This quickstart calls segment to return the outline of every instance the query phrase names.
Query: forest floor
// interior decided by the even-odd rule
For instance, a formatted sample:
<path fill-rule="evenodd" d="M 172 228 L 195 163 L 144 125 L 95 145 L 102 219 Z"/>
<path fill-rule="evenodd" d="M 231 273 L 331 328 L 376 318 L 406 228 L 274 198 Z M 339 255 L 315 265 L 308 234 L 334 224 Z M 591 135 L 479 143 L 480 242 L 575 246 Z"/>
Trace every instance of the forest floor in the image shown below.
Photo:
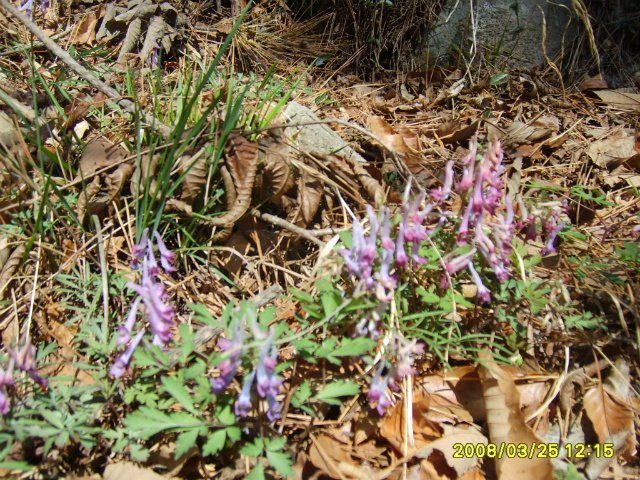
<path fill-rule="evenodd" d="M 0 478 L 149 479 L 159 478 L 444 479 L 640 478 L 637 444 L 640 373 L 640 141 L 638 135 L 640 93 L 636 84 L 612 89 L 600 75 L 566 87 L 551 68 L 537 72 L 437 68 L 407 73 L 378 71 L 375 83 L 348 73 L 317 52 L 322 39 L 255 6 L 241 21 L 181 11 L 168 2 L 117 2 L 43 8 L 44 1 L 18 14 L 0 1 L 0 98 L 0 334 Z M 54 51 L 20 18 L 29 17 L 62 51 Z"/>

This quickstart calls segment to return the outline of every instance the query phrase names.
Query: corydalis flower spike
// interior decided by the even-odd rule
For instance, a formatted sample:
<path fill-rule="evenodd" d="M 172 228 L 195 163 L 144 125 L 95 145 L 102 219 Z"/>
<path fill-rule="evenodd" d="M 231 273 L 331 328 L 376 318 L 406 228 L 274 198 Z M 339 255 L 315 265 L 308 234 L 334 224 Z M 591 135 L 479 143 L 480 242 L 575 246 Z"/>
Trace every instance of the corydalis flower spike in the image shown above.
<path fill-rule="evenodd" d="M 132 250 L 132 254 L 134 258 L 131 262 L 132 268 L 137 268 L 142 262 L 149 246 L 148 241 L 148 234 L 149 228 L 144 228 L 140 241 L 138 244 L 133 245 Z"/>
<path fill-rule="evenodd" d="M 236 402 L 234 409 L 236 416 L 246 417 L 251 409 L 251 391 L 254 380 L 256 375 L 256 371 L 254 370 L 246 376 L 241 393 Z"/>
<path fill-rule="evenodd" d="M 218 340 L 218 346 L 224 352 L 230 352 L 229 357 L 221 362 L 218 366 L 221 376 L 210 379 L 211 387 L 213 393 L 219 395 L 231 382 L 240 366 L 243 349 L 243 345 L 245 336 L 244 327 L 244 317 L 242 321 L 237 321 L 234 325 L 234 334 L 232 340 L 222 339 Z"/>
<path fill-rule="evenodd" d="M 116 360 L 111 367 L 109 373 L 116 378 L 120 378 L 124 373 L 130 361 L 134 351 L 137 347 L 142 339 L 145 332 L 142 330 L 137 333 L 137 334 L 125 350 Z"/>
<path fill-rule="evenodd" d="M 384 369 L 384 363 L 379 367 L 374 376 L 367 396 L 372 408 L 376 408 L 376 409 L 380 416 L 383 416 L 387 407 L 392 405 L 392 403 L 386 396 L 386 391 L 388 387 L 388 377 L 382 378 L 382 372 Z"/>
<path fill-rule="evenodd" d="M 177 269 L 171 265 L 175 262 L 176 253 L 169 250 L 158 232 L 154 231 L 154 235 L 161 257 L 161 263 L 165 273 L 170 274 L 176 271 Z"/>
<path fill-rule="evenodd" d="M 477 288 L 477 295 L 480 301 L 484 303 L 488 302 L 492 299 L 490 293 L 483 283 L 478 273 L 471 262 L 468 265 L 468 269 Z"/>
<path fill-rule="evenodd" d="M 257 389 L 260 396 L 264 398 L 270 395 L 275 397 L 279 392 L 279 387 L 284 380 L 274 374 L 274 370 L 277 363 L 277 350 L 271 346 L 275 335 L 275 331 L 272 326 L 269 335 L 263 344 L 260 350 L 260 356 L 256 370 L 257 374 Z"/>
<path fill-rule="evenodd" d="M 118 326 L 119 335 L 117 343 L 123 345 L 129 342 L 132 331 L 136 320 L 138 308 L 141 301 L 141 297 L 137 297 L 132 305 L 124 325 Z"/>

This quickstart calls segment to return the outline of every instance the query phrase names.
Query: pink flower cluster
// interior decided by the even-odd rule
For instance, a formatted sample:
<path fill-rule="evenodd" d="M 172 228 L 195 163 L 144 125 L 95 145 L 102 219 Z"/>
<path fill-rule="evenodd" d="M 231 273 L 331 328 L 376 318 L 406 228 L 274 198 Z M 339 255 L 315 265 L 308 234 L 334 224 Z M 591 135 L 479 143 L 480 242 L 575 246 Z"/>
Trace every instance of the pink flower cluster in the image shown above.
<path fill-rule="evenodd" d="M 402 378 L 417 374 L 417 372 L 413 367 L 415 356 L 424 353 L 424 345 L 416 341 L 415 339 L 410 342 L 396 335 L 392 346 L 395 352 L 397 358 L 397 362 L 389 368 L 387 374 L 383 376 L 383 372 L 385 369 L 385 362 L 381 363 L 373 377 L 369 392 L 367 397 L 372 408 L 375 408 L 380 415 L 384 415 L 386 408 L 392 405 L 392 401 L 386 396 L 387 387 L 396 392 L 400 390 L 398 383 Z"/>
<path fill-rule="evenodd" d="M 132 340 L 131 335 L 142 303 L 147 316 L 152 334 L 152 344 L 163 347 L 171 338 L 170 327 L 176 324 L 172 321 L 175 316 L 173 306 L 167 303 L 168 295 L 165 291 L 163 284 L 157 281 L 160 270 L 155 259 L 153 242 L 148 237 L 148 229 L 144 229 L 140 244 L 134 245 L 132 267 L 142 269 L 142 278 L 140 283 L 128 282 L 127 287 L 135 291 L 138 295 L 131 307 L 124 325 L 119 327 L 118 344 L 129 344 L 125 350 L 115 361 L 110 370 L 110 374 L 117 378 L 123 375 L 130 361 L 134 351 L 140 343 L 146 330 L 142 328 Z M 160 235 L 154 231 L 153 235 L 156 241 L 156 247 L 160 254 L 160 262 L 165 272 L 169 274 L 177 270 L 172 265 L 175 259 L 175 252 L 171 252 L 166 246 Z"/>
<path fill-rule="evenodd" d="M 255 339 L 263 342 L 260 351 L 256 368 L 246 375 L 242 391 L 235 404 L 235 415 L 246 417 L 252 407 L 251 397 L 252 387 L 255 379 L 257 391 L 260 397 L 266 399 L 268 403 L 267 417 L 271 422 L 280 418 L 280 405 L 276 399 L 283 379 L 274 373 L 277 365 L 277 349 L 273 344 L 275 337 L 275 331 L 272 326 L 267 333 L 263 332 L 257 323 L 256 313 L 253 307 L 247 307 L 242 317 L 234 323 L 232 340 L 220 339 L 218 345 L 222 352 L 228 353 L 229 356 L 218 365 L 220 375 L 210 379 L 212 392 L 217 395 L 229 386 L 241 365 L 242 355 L 246 348 L 244 344 L 245 336 L 245 323 L 249 323 Z"/>

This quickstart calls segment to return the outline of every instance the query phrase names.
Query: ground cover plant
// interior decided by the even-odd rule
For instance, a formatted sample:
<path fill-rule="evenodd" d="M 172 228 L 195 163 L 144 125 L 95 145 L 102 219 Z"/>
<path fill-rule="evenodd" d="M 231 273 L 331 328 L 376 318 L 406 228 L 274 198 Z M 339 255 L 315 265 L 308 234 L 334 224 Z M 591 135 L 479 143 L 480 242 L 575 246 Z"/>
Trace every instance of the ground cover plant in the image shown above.
<path fill-rule="evenodd" d="M 600 77 L 565 91 L 553 86 L 555 71 L 532 78 L 516 72 L 434 69 L 375 86 L 325 68 L 328 58 L 314 36 L 295 54 L 291 35 L 280 53 L 277 29 L 263 6 L 248 6 L 216 22 L 215 31 L 190 26 L 203 13 L 167 3 L 97 4 L 82 12 L 53 2 L 22 2 L 16 12 L 3 0 L 0 21 L 8 32 L 0 59 L 1 254 L 0 476 L 10 478 L 300 478 L 373 479 L 398 478 L 630 478 L 637 474 L 636 431 L 639 323 L 637 296 L 640 269 L 637 125 L 638 91 L 609 90 Z M 69 51 L 57 51 L 38 33 L 41 26 L 61 44 L 66 37 Z M 257 41 L 261 58 L 288 60 L 274 67 L 248 58 Z M 327 140 L 328 148 L 302 141 L 308 131 Z M 293 121 L 293 104 L 312 120 Z M 60 30 L 62 18 L 73 28 Z"/>

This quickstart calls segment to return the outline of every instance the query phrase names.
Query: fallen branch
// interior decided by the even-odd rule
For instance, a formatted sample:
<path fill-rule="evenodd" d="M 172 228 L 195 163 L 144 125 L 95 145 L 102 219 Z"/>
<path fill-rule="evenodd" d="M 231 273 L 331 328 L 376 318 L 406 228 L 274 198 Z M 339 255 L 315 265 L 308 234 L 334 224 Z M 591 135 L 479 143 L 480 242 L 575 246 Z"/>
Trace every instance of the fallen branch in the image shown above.
<path fill-rule="evenodd" d="M 50 38 L 33 22 L 24 15 L 19 12 L 8 0 L 0 0 L 0 5 L 10 14 L 25 26 L 47 49 L 92 86 L 106 95 L 124 110 L 135 115 L 139 113 L 149 125 L 165 139 L 170 137 L 172 129 L 153 116 L 148 113 L 138 109 L 132 101 L 122 97 L 120 93 L 93 75 L 93 73 L 79 63 L 66 51 L 59 46 Z"/>
<path fill-rule="evenodd" d="M 254 209 L 250 213 L 257 218 L 263 220 L 290 231 L 295 234 L 300 236 L 319 246 L 321 248 L 325 246 L 325 242 L 322 241 L 314 236 L 307 230 L 289 222 L 286 220 L 273 215 L 261 212 L 258 210 Z"/>

